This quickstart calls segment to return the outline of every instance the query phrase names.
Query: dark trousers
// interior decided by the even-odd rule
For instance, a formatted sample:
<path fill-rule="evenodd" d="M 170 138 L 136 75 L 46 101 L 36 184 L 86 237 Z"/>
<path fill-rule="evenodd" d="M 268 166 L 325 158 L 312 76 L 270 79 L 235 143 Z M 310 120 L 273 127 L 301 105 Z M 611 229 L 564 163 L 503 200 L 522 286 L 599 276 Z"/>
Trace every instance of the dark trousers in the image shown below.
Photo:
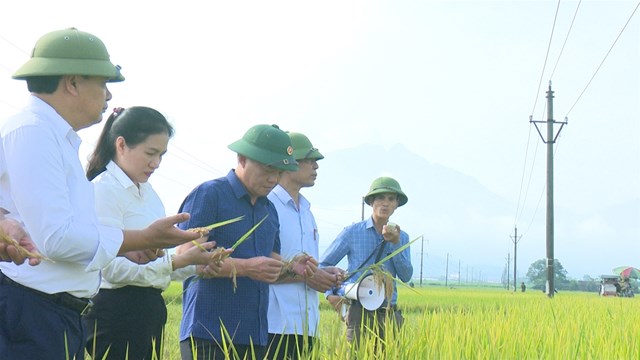
<path fill-rule="evenodd" d="M 265 358 L 266 352 L 266 347 L 254 345 L 227 344 L 226 350 L 214 341 L 195 338 L 191 338 L 180 342 L 181 360 L 224 360 L 228 359 L 233 360 L 239 359 L 254 360 L 261 360 Z"/>
<path fill-rule="evenodd" d="M 362 336 L 375 335 L 381 340 L 381 344 L 384 345 L 385 335 L 385 330 L 397 330 L 402 326 L 404 319 L 400 310 L 394 305 L 388 308 L 382 307 L 375 311 L 365 310 L 359 302 L 353 301 L 349 308 L 346 321 L 347 325 L 347 333 L 346 331 L 347 340 L 357 345 Z"/>
<path fill-rule="evenodd" d="M 269 346 L 267 359 L 272 360 L 289 360 L 306 359 L 312 350 L 313 344 L 313 337 L 309 336 L 292 334 L 269 334 Z"/>
<path fill-rule="evenodd" d="M 84 358 L 84 333 L 80 313 L 41 296 L 28 289 L 0 283 L 0 360 L 38 360 L 75 359 L 80 360 Z"/>
<path fill-rule="evenodd" d="M 95 359 L 127 359 L 131 360 L 152 359 L 154 352 L 157 359 L 161 359 L 161 348 L 163 331 L 167 318 L 166 305 L 159 289 L 131 286 L 126 286 L 118 289 L 101 289 L 93 299 L 94 306 L 88 314 L 84 316 L 83 320 L 88 336 L 86 342 L 86 350 Z"/>

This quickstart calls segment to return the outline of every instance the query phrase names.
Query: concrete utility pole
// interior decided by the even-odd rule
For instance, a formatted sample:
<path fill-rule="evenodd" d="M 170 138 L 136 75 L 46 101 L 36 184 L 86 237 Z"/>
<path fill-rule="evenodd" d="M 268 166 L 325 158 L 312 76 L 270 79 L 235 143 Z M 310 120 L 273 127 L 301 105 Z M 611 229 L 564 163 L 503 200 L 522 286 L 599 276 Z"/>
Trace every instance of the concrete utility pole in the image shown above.
<path fill-rule="evenodd" d="M 424 245 L 424 237 L 425 236 L 421 235 L 421 250 L 420 255 L 421 253 L 420 262 L 420 286 L 422 286 L 423 270 L 423 257 L 424 251 L 423 253 Z"/>
<path fill-rule="evenodd" d="M 517 227 L 515 227 L 515 236 L 511 237 L 514 244 L 514 276 L 513 281 L 514 285 L 514 292 L 517 291 L 517 244 L 519 240 L 517 232 Z"/>
<path fill-rule="evenodd" d="M 507 262 L 507 270 L 506 272 L 507 276 L 506 287 L 507 291 L 511 289 L 509 289 L 510 279 L 510 253 L 508 253 Z M 515 290 L 515 287 L 514 288 Z"/>
<path fill-rule="evenodd" d="M 448 286 L 448 273 L 449 257 L 449 253 L 447 253 L 446 262 L 446 269 L 445 282 L 445 286 Z"/>
<path fill-rule="evenodd" d="M 543 142 L 547 144 L 547 180 L 546 184 L 547 192 L 546 223 L 546 246 L 547 276 L 546 291 L 548 297 L 553 298 L 555 290 L 554 279 L 554 216 L 553 193 L 553 147 L 562 128 L 568 122 L 566 117 L 564 122 L 557 122 L 553 120 L 553 92 L 551 89 L 551 82 L 549 82 L 549 88 L 547 92 L 547 133 L 546 140 L 539 129 L 537 123 L 544 123 L 545 121 L 533 121 L 530 115 L 530 123 L 534 124 Z M 554 135 L 553 126 L 555 122 L 561 124 L 557 134 Z"/>

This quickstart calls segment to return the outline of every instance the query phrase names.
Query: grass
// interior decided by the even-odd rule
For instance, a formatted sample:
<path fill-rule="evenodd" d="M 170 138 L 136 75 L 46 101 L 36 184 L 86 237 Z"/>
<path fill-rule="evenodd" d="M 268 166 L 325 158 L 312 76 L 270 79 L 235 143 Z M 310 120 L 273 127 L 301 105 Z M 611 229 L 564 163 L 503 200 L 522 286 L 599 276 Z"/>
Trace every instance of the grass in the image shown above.
<path fill-rule="evenodd" d="M 405 318 L 404 326 L 394 339 L 386 342 L 386 354 L 383 358 L 370 340 L 354 353 L 345 339 L 345 325 L 325 300 L 321 300 L 321 320 L 318 331 L 319 339 L 310 357 L 314 359 L 347 359 L 356 355 L 360 359 L 384 358 L 389 359 L 618 359 L 636 359 L 640 357 L 640 298 L 603 298 L 594 293 L 574 292 L 561 292 L 551 299 L 541 292 L 509 292 L 500 289 L 427 287 L 411 289 L 399 287 L 399 304 Z M 164 359 L 180 359 L 178 336 L 181 314 L 181 285 L 175 282 L 164 294 L 168 302 L 168 320 L 163 341 L 164 349 Z"/>

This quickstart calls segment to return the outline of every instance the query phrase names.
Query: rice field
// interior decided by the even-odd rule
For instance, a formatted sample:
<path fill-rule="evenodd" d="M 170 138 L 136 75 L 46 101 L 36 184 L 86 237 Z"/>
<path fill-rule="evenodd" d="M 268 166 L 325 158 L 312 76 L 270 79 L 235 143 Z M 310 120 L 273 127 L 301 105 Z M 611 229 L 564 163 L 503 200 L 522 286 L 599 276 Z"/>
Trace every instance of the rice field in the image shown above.
<path fill-rule="evenodd" d="M 321 301 L 321 319 L 318 342 L 310 356 L 311 359 L 345 359 L 349 358 L 368 359 L 378 358 L 383 359 L 640 359 L 640 297 L 632 298 L 599 297 L 596 293 L 572 292 L 560 292 L 552 300 L 540 291 L 508 292 L 502 289 L 468 288 L 449 288 L 433 286 L 413 289 L 400 287 L 399 304 L 405 318 L 405 325 L 393 339 L 387 339 L 384 353 L 374 347 L 373 341 L 365 341 L 359 349 L 353 351 L 344 338 L 345 326 L 336 312 L 330 309 L 325 300 Z M 164 359 L 179 359 L 178 332 L 181 314 L 181 284 L 175 283 L 164 293 L 168 303 L 169 317 L 164 342 Z"/>

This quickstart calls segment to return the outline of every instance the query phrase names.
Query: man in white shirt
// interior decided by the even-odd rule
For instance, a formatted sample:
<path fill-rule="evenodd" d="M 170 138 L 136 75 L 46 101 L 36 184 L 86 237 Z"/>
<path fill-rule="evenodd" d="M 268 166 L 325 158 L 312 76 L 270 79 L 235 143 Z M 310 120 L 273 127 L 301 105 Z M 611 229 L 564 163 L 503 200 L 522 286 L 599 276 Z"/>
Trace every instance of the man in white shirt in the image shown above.
<path fill-rule="evenodd" d="M 93 187 L 86 178 L 78 156 L 78 151 L 81 140 L 76 131 L 100 122 L 111 96 L 106 83 L 124 80 L 119 67 L 112 64 L 104 44 L 94 35 L 71 28 L 48 33 L 40 38 L 33 49 L 31 59 L 15 72 L 12 78 L 26 81 L 32 97 L 24 109 L 6 121 L 1 130 L 0 163 L 0 192 L 3 197 L 3 206 L 23 224 L 41 254 L 49 258 L 36 266 L 19 266 L 13 263 L 0 262 L 0 359 L 46 359 L 83 358 L 85 335 L 80 316 L 91 304 L 89 299 L 97 292 L 100 282 L 100 270 L 120 254 L 140 263 L 155 258 L 156 248 L 170 247 L 198 238 L 199 234 L 180 230 L 173 225 L 188 219 L 187 213 L 161 219 L 143 230 L 127 231 L 99 224 L 95 211 Z"/>
<path fill-rule="evenodd" d="M 317 291 L 323 292 L 338 285 L 343 271 L 333 266 L 321 269 L 317 269 L 313 277 L 305 279 L 298 276 L 269 286 L 268 326 L 269 330 L 269 359 L 292 359 L 305 358 L 313 346 L 313 341 L 319 323 L 319 300 Z M 298 171 L 284 171 L 278 184 L 268 195 L 269 200 L 275 205 L 280 223 L 281 255 L 283 259 L 289 259 L 301 253 L 306 253 L 316 259 L 319 257 L 319 241 L 318 228 L 310 208 L 310 203 L 300 192 L 301 188 L 313 186 L 317 177 L 318 161 L 325 157 L 311 143 L 307 137 L 301 133 L 289 132 L 293 150 L 293 155 L 298 163 Z"/>

